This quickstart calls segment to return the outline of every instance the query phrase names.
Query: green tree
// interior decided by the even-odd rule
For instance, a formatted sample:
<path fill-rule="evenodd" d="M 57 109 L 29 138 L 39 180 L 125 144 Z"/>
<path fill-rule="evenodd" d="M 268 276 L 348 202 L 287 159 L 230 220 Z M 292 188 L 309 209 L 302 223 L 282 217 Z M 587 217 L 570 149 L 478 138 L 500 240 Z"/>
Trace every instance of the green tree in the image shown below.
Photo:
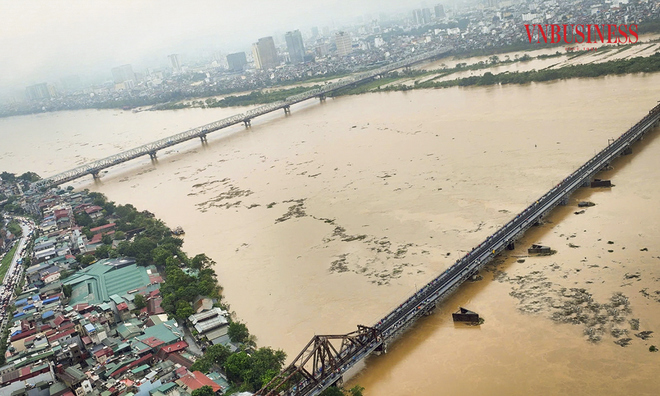
<path fill-rule="evenodd" d="M 41 179 L 41 177 L 37 174 L 33 172 L 27 172 L 25 173 L 24 173 L 18 177 L 19 179 L 27 181 L 32 183 L 37 181 Z"/>
<path fill-rule="evenodd" d="M 334 386 L 330 386 L 320 393 L 320 396 L 345 396 L 344 393 L 341 388 Z"/>
<path fill-rule="evenodd" d="M 102 243 L 107 245 L 111 245 L 113 240 L 112 236 L 110 235 L 103 235 L 102 239 Z"/>
<path fill-rule="evenodd" d="M 140 294 L 136 294 L 134 300 L 134 302 L 136 309 L 141 310 L 141 309 L 146 307 L 146 300 L 144 296 Z"/>
<path fill-rule="evenodd" d="M 22 235 L 22 229 L 18 223 L 14 220 L 13 220 L 8 223 L 6 228 L 15 236 L 17 237 L 21 237 Z"/>
<path fill-rule="evenodd" d="M 0 174 L 0 178 L 4 181 L 9 182 L 13 182 L 17 179 L 16 178 L 15 174 L 4 171 L 1 173 Z"/>
<path fill-rule="evenodd" d="M 192 391 L 191 396 L 215 396 L 215 394 L 212 387 L 207 385 L 197 389 Z"/>
<path fill-rule="evenodd" d="M 71 297 L 72 292 L 72 288 L 73 289 L 71 285 L 63 285 L 62 288 L 63 293 L 67 298 Z"/>
<path fill-rule="evenodd" d="M 203 357 L 199 357 L 193 364 L 190 369 L 192 371 L 199 371 L 203 373 L 208 373 L 213 365 L 209 358 Z"/>
<path fill-rule="evenodd" d="M 76 224 L 82 227 L 88 227 L 92 225 L 93 224 L 93 220 L 87 213 L 83 212 L 81 213 L 75 214 L 74 217 Z"/>
<path fill-rule="evenodd" d="M 225 369 L 228 379 L 234 383 L 249 382 L 251 365 L 251 358 L 246 352 L 242 351 L 229 356 L 225 364 Z"/>
<path fill-rule="evenodd" d="M 228 332 L 228 336 L 232 342 L 240 343 L 244 343 L 248 341 L 250 335 L 247 326 L 243 323 L 237 322 L 233 322 L 229 324 Z"/>
<path fill-rule="evenodd" d="M 221 344 L 216 344 L 218 345 L 213 345 L 208 348 L 205 352 L 205 356 L 213 363 L 223 367 L 229 357 L 232 354 L 229 348 Z"/>
<path fill-rule="evenodd" d="M 175 317 L 180 320 L 185 320 L 190 316 L 194 314 L 194 311 L 189 303 L 185 301 L 179 300 L 177 303 L 177 308 L 176 312 Z"/>
<path fill-rule="evenodd" d="M 108 245 L 102 244 L 95 249 L 94 255 L 99 258 L 109 258 L 111 255 L 111 251 L 114 251 L 113 250 L 110 245 Z"/>
<path fill-rule="evenodd" d="M 83 267 L 85 267 L 93 263 L 96 259 L 94 255 L 83 255 L 80 262 Z"/>
<path fill-rule="evenodd" d="M 125 238 L 125 233 L 122 231 L 116 231 L 114 234 L 114 240 L 124 240 Z"/>
<path fill-rule="evenodd" d="M 363 396 L 363 392 L 365 388 L 359 385 L 355 385 L 355 386 L 348 390 L 348 395 L 353 396 Z"/>
<path fill-rule="evenodd" d="M 191 260 L 190 267 L 196 269 L 200 270 L 204 268 L 208 268 L 213 266 L 216 263 L 205 254 L 198 254 Z"/>

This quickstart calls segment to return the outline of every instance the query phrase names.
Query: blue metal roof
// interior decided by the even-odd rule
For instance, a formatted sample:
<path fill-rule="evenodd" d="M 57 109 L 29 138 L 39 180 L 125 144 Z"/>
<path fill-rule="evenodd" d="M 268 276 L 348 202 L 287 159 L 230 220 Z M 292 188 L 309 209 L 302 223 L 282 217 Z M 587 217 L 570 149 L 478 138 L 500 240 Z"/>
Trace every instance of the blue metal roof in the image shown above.
<path fill-rule="evenodd" d="M 27 304 L 27 298 L 23 298 L 25 299 L 17 300 L 15 303 L 16 306 L 19 306 Z"/>
<path fill-rule="evenodd" d="M 51 310 L 52 311 L 47 311 L 42 314 L 42 319 L 44 319 L 54 316 L 54 312 Z"/>
<path fill-rule="evenodd" d="M 43 300 L 44 305 L 45 304 L 47 304 L 51 302 L 59 300 L 61 298 L 58 296 L 56 297 L 49 298 L 45 300 Z"/>

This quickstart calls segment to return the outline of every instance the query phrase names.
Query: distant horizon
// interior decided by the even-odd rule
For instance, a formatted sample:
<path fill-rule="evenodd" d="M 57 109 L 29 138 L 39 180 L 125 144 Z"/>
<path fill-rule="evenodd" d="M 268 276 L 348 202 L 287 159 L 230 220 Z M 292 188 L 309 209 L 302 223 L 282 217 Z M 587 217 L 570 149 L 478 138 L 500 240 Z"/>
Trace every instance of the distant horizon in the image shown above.
<path fill-rule="evenodd" d="M 199 59 L 219 51 L 224 55 L 237 52 L 249 53 L 251 44 L 261 37 L 273 36 L 276 42 L 282 42 L 285 31 L 300 30 L 304 37 L 310 36 L 311 27 L 339 29 L 367 14 L 377 18 L 381 13 L 397 13 L 417 7 L 431 7 L 435 4 L 407 3 L 401 0 L 367 0 L 356 3 L 345 0 L 339 0 L 328 6 L 326 2 L 297 0 L 281 1 L 246 0 L 228 9 L 218 2 L 210 0 L 198 0 L 181 7 L 179 2 L 168 0 L 157 2 L 133 2 L 126 0 L 83 2 L 56 0 L 46 3 L 29 2 L 1 3 L 0 11 L 0 45 L 8 55 L 0 65 L 0 92 L 3 100 L 23 93 L 26 87 L 41 83 L 58 84 L 67 77 L 78 76 L 84 84 L 112 80 L 111 68 L 127 64 L 132 65 L 134 71 L 140 72 L 148 68 L 161 68 L 169 66 L 168 54 L 179 54 L 183 63 L 191 59 Z M 257 15 L 250 20 L 249 14 Z"/>

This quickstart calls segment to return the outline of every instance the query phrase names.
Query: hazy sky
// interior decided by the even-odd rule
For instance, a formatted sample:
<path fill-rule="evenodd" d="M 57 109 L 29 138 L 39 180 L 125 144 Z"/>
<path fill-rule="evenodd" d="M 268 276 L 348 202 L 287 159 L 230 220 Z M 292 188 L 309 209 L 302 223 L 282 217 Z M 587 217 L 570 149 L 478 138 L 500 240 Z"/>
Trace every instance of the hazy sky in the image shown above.
<path fill-rule="evenodd" d="M 0 47 L 4 55 L 0 67 L 0 91 L 22 90 L 25 86 L 41 82 L 58 82 L 61 77 L 78 73 L 81 78 L 106 74 L 111 79 L 110 68 L 127 63 L 133 64 L 136 71 L 145 66 L 156 66 L 167 63 L 167 54 L 220 50 L 226 53 L 249 50 L 249 44 L 261 37 L 296 29 L 307 29 L 312 26 L 330 26 L 334 23 L 339 25 L 353 17 L 371 13 L 419 7 L 421 2 L 400 0 L 247 0 L 233 1 L 223 0 L 135 1 L 121 0 L 15 1 L 0 0 Z"/>

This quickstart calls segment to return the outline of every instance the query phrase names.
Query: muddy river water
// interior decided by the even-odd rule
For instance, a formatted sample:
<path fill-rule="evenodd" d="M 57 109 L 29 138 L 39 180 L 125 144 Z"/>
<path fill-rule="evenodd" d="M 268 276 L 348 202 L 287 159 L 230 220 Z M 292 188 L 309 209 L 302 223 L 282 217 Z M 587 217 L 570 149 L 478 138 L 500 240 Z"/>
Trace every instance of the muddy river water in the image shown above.
<path fill-rule="evenodd" d="M 97 184 L 86 178 L 74 186 L 102 192 L 115 201 L 150 210 L 171 225 L 185 228 L 185 250 L 192 254 L 204 252 L 214 259 L 226 301 L 262 344 L 284 349 L 293 358 L 313 335 L 352 332 L 357 324 L 371 325 L 478 243 L 639 120 L 659 99 L 660 73 L 502 87 L 378 93 L 305 103 L 292 108 L 292 115 L 275 114 L 253 121 L 251 130 L 238 127 L 210 137 L 206 146 L 196 140 L 159 154 L 157 163 L 144 158 L 112 169 Z M 660 345 L 651 331 L 660 331 L 660 215 L 657 203 L 660 196 L 660 140 L 653 133 L 602 176 L 614 180 L 612 189 L 583 189 L 519 242 L 514 250 L 482 272 L 482 280 L 467 284 L 391 346 L 387 355 L 369 357 L 349 382 L 367 387 L 366 395 L 440 395 L 464 392 L 499 395 L 556 394 L 653 394 L 660 384 L 657 374 L 659 354 L 649 352 L 649 345 Z M 49 175 L 94 159 L 233 114 L 244 109 L 187 110 L 164 112 L 79 111 L 0 119 L 0 169 Z M 480 313 L 486 321 L 482 326 L 454 326 L 450 313 L 461 305 Z M 527 257 L 527 247 L 534 242 L 551 246 L 558 253 L 544 257 Z M 578 200 L 588 200 L 597 204 L 576 215 Z"/>

